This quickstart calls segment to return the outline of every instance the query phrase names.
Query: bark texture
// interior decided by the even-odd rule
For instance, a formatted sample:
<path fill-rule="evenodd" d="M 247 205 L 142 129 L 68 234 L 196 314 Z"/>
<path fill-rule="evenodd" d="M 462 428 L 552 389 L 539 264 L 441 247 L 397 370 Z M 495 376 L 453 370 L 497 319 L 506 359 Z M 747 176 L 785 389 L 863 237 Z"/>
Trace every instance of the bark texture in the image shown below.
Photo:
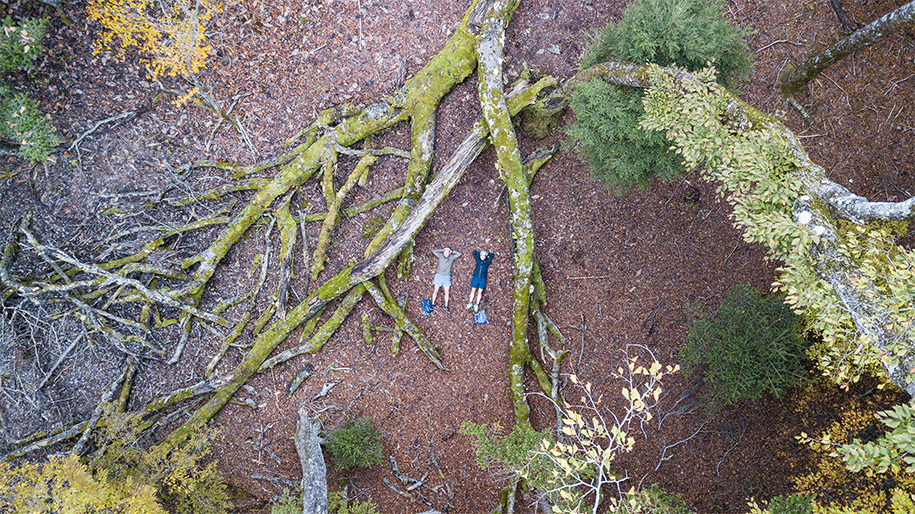
<path fill-rule="evenodd" d="M 807 58 L 805 62 L 795 68 L 789 65 L 779 78 L 778 86 L 783 95 L 787 97 L 804 88 L 806 84 L 820 73 L 845 57 L 874 43 L 883 37 L 897 30 L 915 19 L 915 2 L 911 2 L 883 16 L 866 26 L 855 31 L 846 37 L 834 43 L 826 49 Z"/>
<path fill-rule="evenodd" d="M 327 485 L 326 480 L 327 470 L 320 445 L 323 442 L 319 435 L 321 427 L 319 422 L 309 418 L 305 409 L 300 409 L 298 422 L 294 440 L 297 452 L 300 458 L 303 474 L 301 481 L 303 514 L 327 514 L 328 510 Z"/>

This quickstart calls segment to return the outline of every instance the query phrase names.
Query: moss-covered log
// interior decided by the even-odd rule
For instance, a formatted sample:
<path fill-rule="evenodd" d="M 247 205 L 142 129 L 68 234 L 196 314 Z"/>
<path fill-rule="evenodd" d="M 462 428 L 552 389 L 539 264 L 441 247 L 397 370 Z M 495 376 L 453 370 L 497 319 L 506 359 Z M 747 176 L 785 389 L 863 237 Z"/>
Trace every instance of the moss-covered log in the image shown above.
<path fill-rule="evenodd" d="M 510 387 L 517 425 L 528 425 L 530 408 L 526 401 L 523 380 L 524 365 L 531 362 L 527 338 L 530 297 L 531 275 L 533 263 L 534 239 L 528 180 L 525 176 L 515 133 L 503 93 L 502 69 L 505 25 L 502 21 L 504 17 L 497 14 L 500 10 L 513 10 L 518 2 L 499 2 L 491 15 L 483 24 L 483 35 L 478 46 L 479 74 L 479 96 L 484 118 L 490 130 L 490 139 L 496 151 L 500 177 L 506 183 L 508 196 L 515 277 L 513 291 L 512 336 L 510 351 Z"/>
<path fill-rule="evenodd" d="M 347 147 L 404 120 L 411 120 L 413 128 L 413 143 L 420 143 L 420 148 L 412 148 L 405 194 L 411 198 L 418 196 L 425 177 L 419 170 L 427 169 L 426 156 L 431 156 L 435 109 L 445 94 L 469 75 L 476 67 L 475 50 L 477 36 L 475 32 L 491 9 L 493 0 L 475 0 L 453 35 L 438 54 L 399 90 L 351 116 L 341 119 L 331 132 L 321 137 L 284 166 L 270 183 L 256 193 L 254 197 L 207 249 L 182 263 L 183 269 L 199 263 L 194 279 L 186 291 L 195 301 L 199 300 L 200 292 L 230 249 L 256 220 L 270 207 L 274 200 L 288 191 L 303 184 L 327 159 L 326 150 L 337 145 Z M 388 224 L 396 227 L 411 209 L 408 201 L 397 208 Z M 377 240 L 373 246 L 379 246 L 384 240 Z M 513 13 L 505 12 L 508 17 Z"/>
<path fill-rule="evenodd" d="M 837 41 L 824 50 L 811 55 L 802 63 L 796 67 L 789 64 L 779 77 L 777 85 L 783 95 L 789 97 L 802 89 L 816 76 L 840 60 L 875 43 L 880 39 L 915 21 L 915 2 L 909 2 L 860 29 Z"/>
<path fill-rule="evenodd" d="M 356 286 L 343 298 L 331 317 L 307 342 L 284 351 L 268 359 L 260 367 L 259 372 L 262 372 L 299 355 L 318 352 L 342 324 L 352 311 L 355 305 L 362 297 L 366 289 L 362 284 Z M 306 325 L 305 331 L 310 333 L 311 331 Z M 314 317 L 309 323 L 318 319 Z"/>

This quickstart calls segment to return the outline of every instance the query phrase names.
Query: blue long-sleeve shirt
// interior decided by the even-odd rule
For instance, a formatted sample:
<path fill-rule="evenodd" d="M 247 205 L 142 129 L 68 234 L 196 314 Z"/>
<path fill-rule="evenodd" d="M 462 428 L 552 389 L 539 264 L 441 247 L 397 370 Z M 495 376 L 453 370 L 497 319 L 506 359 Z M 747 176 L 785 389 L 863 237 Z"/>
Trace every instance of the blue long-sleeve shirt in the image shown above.
<path fill-rule="evenodd" d="M 473 278 L 480 278 L 486 281 L 488 274 L 488 269 L 494 256 L 490 251 L 485 259 L 480 259 L 480 251 L 473 251 L 473 256 L 476 264 L 474 271 Z"/>

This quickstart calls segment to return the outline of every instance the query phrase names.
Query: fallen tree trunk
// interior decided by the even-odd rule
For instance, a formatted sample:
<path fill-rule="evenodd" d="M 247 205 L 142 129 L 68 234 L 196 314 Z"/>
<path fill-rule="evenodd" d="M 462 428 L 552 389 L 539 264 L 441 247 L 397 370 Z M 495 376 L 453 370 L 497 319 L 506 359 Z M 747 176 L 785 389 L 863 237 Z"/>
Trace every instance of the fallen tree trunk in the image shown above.
<path fill-rule="evenodd" d="M 524 174 L 514 128 L 503 94 L 502 69 L 505 27 L 501 16 L 496 15 L 501 10 L 513 10 L 517 7 L 518 1 L 509 2 L 501 1 L 483 24 L 483 36 L 477 48 L 479 64 L 479 95 L 484 119 L 490 130 L 490 138 L 496 150 L 500 178 L 506 183 L 508 196 L 510 229 L 513 246 L 513 257 L 515 276 L 513 290 L 512 336 L 510 350 L 510 387 L 515 416 L 516 424 L 529 425 L 530 408 L 525 398 L 523 380 L 524 366 L 529 360 L 528 333 L 531 274 L 533 265 L 534 237 L 528 182 Z"/>
<path fill-rule="evenodd" d="M 321 427 L 319 422 L 308 417 L 305 409 L 300 409 L 294 440 L 296 449 L 300 458 L 303 474 L 301 481 L 303 514 L 326 514 L 328 510 L 326 467 L 320 445 L 323 442 L 319 435 Z"/>
<path fill-rule="evenodd" d="M 824 169 L 811 161 L 796 136 L 780 122 L 747 104 L 717 84 L 708 83 L 709 91 L 728 106 L 717 117 L 730 134 L 761 134 L 786 152 L 779 157 L 790 162 L 785 189 L 791 191 L 792 197 L 787 200 L 793 222 L 802 227 L 794 241 L 770 242 L 770 250 L 779 258 L 788 262 L 782 273 L 789 278 L 809 273 L 820 278 L 825 285 L 802 291 L 788 291 L 787 300 L 799 309 L 816 308 L 815 317 L 825 338 L 836 338 L 831 344 L 848 349 L 839 358 L 844 362 L 850 355 L 860 360 L 868 356 L 883 366 L 889 381 L 915 397 L 915 384 L 911 380 L 915 364 L 915 328 L 911 322 L 912 296 L 899 288 L 912 283 L 911 271 L 915 265 L 915 254 L 893 244 L 891 251 L 869 251 L 860 244 L 872 246 L 877 242 L 857 243 L 858 247 L 849 247 L 854 231 L 841 228 L 840 221 L 845 220 L 858 226 L 865 233 L 865 225 L 887 221 L 910 221 L 915 219 L 915 197 L 899 202 L 872 202 L 829 180 Z M 617 85 L 646 88 L 656 86 L 651 77 L 653 69 L 681 91 L 666 93 L 672 95 L 687 94 L 688 88 L 676 84 L 695 84 L 702 81 L 697 76 L 677 69 L 635 64 L 607 62 L 585 71 L 588 75 Z M 830 332 L 847 323 L 855 333 L 850 337 Z M 885 268 L 886 276 L 871 276 L 874 262 Z M 821 298 L 823 305 L 817 308 L 814 296 Z"/>
<path fill-rule="evenodd" d="M 840 60 L 857 51 L 864 49 L 883 37 L 899 29 L 915 20 L 915 2 L 911 2 L 881 17 L 873 22 L 834 43 L 826 49 L 807 58 L 803 63 L 796 67 L 789 64 L 779 77 L 778 82 L 779 89 L 784 96 L 788 97 L 801 90 L 816 76 Z"/>

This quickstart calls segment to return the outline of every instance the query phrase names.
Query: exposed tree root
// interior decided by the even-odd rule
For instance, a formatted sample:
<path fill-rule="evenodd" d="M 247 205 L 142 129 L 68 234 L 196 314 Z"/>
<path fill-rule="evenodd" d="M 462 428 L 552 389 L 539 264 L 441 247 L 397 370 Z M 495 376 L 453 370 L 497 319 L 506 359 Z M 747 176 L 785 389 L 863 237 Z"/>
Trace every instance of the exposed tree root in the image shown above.
<path fill-rule="evenodd" d="M 331 238 L 331 233 L 337 220 L 340 208 L 347 194 L 360 182 L 367 173 L 369 168 L 378 158 L 373 155 L 365 155 L 359 161 L 345 183 L 338 192 L 333 193 L 333 182 L 331 177 L 330 184 L 328 209 L 323 221 L 314 254 L 311 275 L 312 280 L 316 280 L 318 276 L 325 266 L 326 254 Z"/>
<path fill-rule="evenodd" d="M 287 298 L 290 282 L 293 277 L 293 251 L 296 241 L 298 227 L 290 212 L 290 205 L 291 195 L 289 194 L 276 211 L 277 220 L 280 228 L 280 238 L 281 244 L 279 258 L 281 268 L 275 307 L 276 312 L 281 319 L 285 319 L 287 306 Z"/>
<path fill-rule="evenodd" d="M 395 301 L 389 295 L 385 295 L 372 281 L 366 281 L 363 284 L 376 303 L 383 311 L 394 319 L 396 324 L 402 328 L 402 330 L 415 340 L 419 348 L 437 368 L 444 370 L 445 367 L 441 360 L 441 352 L 439 348 L 435 347 L 432 343 L 419 328 L 414 325 L 406 316 Z"/>

